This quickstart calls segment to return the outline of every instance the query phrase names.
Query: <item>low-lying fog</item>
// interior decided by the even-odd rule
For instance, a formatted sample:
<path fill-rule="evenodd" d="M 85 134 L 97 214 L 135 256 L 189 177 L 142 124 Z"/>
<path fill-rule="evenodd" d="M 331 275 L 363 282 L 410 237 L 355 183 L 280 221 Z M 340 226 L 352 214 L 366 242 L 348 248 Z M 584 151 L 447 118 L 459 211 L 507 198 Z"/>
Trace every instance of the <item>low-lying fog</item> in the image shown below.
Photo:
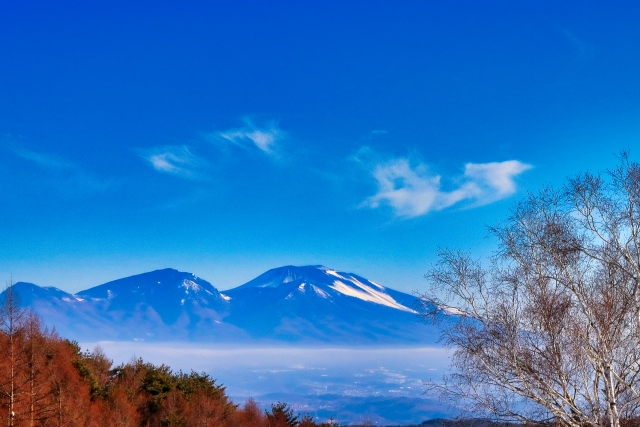
<path fill-rule="evenodd" d="M 249 397 L 253 397 L 266 408 L 273 401 L 282 400 L 288 402 L 299 412 L 308 412 L 319 416 L 332 416 L 347 422 L 358 422 L 358 417 L 367 416 L 380 422 L 417 422 L 438 416 L 448 415 L 451 411 L 424 395 L 424 381 L 430 379 L 437 381 L 447 369 L 450 351 L 442 348 L 258 348 L 221 348 L 184 344 L 157 344 L 130 342 L 82 343 L 82 348 L 91 350 L 99 344 L 116 365 L 140 357 L 149 362 L 168 365 L 174 370 L 206 372 L 227 388 L 227 392 L 235 403 L 242 403 Z M 381 401 L 393 407 L 385 410 Z"/>

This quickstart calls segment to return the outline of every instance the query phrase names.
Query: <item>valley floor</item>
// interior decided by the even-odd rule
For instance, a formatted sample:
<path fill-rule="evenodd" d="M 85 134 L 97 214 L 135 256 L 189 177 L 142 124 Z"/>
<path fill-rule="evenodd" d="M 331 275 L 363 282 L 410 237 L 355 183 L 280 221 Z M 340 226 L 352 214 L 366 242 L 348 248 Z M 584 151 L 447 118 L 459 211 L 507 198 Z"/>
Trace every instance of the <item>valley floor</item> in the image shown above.
<path fill-rule="evenodd" d="M 429 379 L 438 380 L 447 368 L 449 351 L 441 348 L 304 348 L 288 347 L 266 348 L 221 348 L 180 344 L 157 344 L 138 342 L 101 342 L 81 344 L 89 350 L 99 344 L 116 364 L 129 361 L 134 356 L 156 364 L 165 364 L 176 370 L 206 372 L 226 386 L 226 391 L 235 403 L 242 403 L 252 396 L 266 410 L 273 401 L 286 401 L 299 413 L 308 413 L 322 421 L 331 417 L 343 424 L 357 424 L 367 417 L 378 425 L 417 424 L 427 419 L 450 416 L 455 410 L 425 396 L 423 382 Z"/>

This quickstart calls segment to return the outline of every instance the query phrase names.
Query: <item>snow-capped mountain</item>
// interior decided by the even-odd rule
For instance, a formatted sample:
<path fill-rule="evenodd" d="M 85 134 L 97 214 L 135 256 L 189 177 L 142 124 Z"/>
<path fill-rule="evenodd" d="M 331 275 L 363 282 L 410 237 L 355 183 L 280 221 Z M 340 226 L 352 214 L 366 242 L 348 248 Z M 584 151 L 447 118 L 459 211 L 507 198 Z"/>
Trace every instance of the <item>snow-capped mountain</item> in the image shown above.
<path fill-rule="evenodd" d="M 425 335 L 424 330 L 429 329 L 416 324 L 418 317 L 413 308 L 416 297 L 389 289 L 355 274 L 336 271 L 322 266 L 287 266 L 270 270 L 249 282 L 232 290 L 224 291 L 224 295 L 230 298 L 231 312 L 225 321 L 241 328 L 256 338 L 301 342 L 311 341 L 331 343 L 378 343 L 435 341 L 432 329 Z"/>
<path fill-rule="evenodd" d="M 163 269 L 117 280 L 85 290 L 73 295 L 54 288 L 19 282 L 14 285 L 23 305 L 34 309 L 50 328 L 54 326 L 60 335 L 81 341 L 92 340 L 191 340 L 195 341 L 241 339 L 247 335 L 221 319 L 229 313 L 229 304 L 210 283 L 192 274 L 170 269 Z"/>
<path fill-rule="evenodd" d="M 434 343 L 437 333 L 433 327 L 417 324 L 418 317 L 414 309 L 415 297 L 393 290 L 354 274 L 336 271 L 322 266 L 287 266 L 270 270 L 242 286 L 220 293 L 212 284 L 192 274 L 171 269 L 158 270 L 109 282 L 72 295 L 58 289 L 23 283 L 14 285 L 24 305 L 32 308 L 42 316 L 48 326 L 55 326 L 61 335 L 78 340 L 105 340 L 140 339 L 158 341 L 181 340 L 251 344 L 272 342 L 310 344 L 416 344 Z"/>
<path fill-rule="evenodd" d="M 414 313 L 416 312 L 411 308 L 415 301 L 415 297 L 388 289 L 376 283 L 351 273 L 339 272 L 319 265 L 299 267 L 288 266 L 272 269 L 249 282 L 236 288 L 226 292 L 227 296 L 236 295 L 236 298 L 245 295 L 250 295 L 258 293 L 267 293 L 279 294 L 285 289 L 290 291 L 285 298 L 293 298 L 297 296 L 306 295 L 333 301 L 344 296 L 350 297 L 404 311 Z M 279 292 L 265 291 L 256 291 L 255 288 L 279 289 Z M 394 299 L 392 294 L 400 297 L 400 302 Z"/>
<path fill-rule="evenodd" d="M 173 269 L 164 269 L 132 276 L 113 281 L 80 292 L 76 295 L 83 299 L 89 299 L 101 305 L 106 312 L 120 312 L 124 315 L 138 311 L 154 311 L 166 325 L 174 324 L 181 316 L 188 314 L 202 316 L 207 312 L 209 317 L 219 319 L 221 315 L 228 311 L 228 303 L 213 285 L 191 273 L 180 272 Z"/>
<path fill-rule="evenodd" d="M 119 336 L 141 340 L 199 340 L 228 339 L 235 336 L 244 337 L 243 333 L 230 325 L 222 322 L 222 318 L 229 313 L 229 304 L 212 284 L 190 273 L 169 269 L 163 269 L 115 280 L 80 292 L 76 296 L 91 303 L 102 318 L 113 324 L 121 325 Z"/>

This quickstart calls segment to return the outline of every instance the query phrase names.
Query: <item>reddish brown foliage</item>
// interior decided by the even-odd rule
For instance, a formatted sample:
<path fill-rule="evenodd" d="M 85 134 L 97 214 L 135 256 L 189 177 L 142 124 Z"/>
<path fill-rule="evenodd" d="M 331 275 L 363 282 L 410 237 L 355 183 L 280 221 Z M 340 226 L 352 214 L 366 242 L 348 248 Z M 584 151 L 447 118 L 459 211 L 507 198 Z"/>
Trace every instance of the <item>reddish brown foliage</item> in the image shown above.
<path fill-rule="evenodd" d="M 21 309 L 17 298 L 9 288 L 0 304 L 0 425 L 14 427 L 205 427 L 287 427 L 297 425 L 297 418 L 286 404 L 272 404 L 272 411 L 263 413 L 253 399 L 249 399 L 241 409 L 230 402 L 224 388 L 206 374 L 173 372 L 166 365 L 156 366 L 140 359 L 115 367 L 99 347 L 92 352 L 82 352 L 78 344 L 61 338 L 54 332 L 48 332 L 35 314 Z M 300 422 L 300 427 L 312 427 L 317 425 L 308 416 Z"/>

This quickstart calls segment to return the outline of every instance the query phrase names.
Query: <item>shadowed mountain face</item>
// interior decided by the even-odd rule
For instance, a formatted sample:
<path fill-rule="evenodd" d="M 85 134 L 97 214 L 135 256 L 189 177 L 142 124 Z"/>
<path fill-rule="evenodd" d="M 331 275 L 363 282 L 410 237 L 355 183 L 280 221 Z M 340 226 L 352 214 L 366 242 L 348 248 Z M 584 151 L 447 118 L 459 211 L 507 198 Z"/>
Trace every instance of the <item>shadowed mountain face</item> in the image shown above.
<path fill-rule="evenodd" d="M 19 296 L 22 305 L 31 308 L 41 316 L 48 327 L 56 329 L 62 336 L 72 338 L 88 336 L 94 331 L 99 331 L 103 336 L 108 337 L 114 336 L 114 325 L 99 316 L 94 305 L 81 298 L 53 287 L 40 287 L 34 284 L 19 282 L 13 285 L 14 290 Z"/>
<path fill-rule="evenodd" d="M 159 270 L 112 281 L 72 295 L 55 288 L 43 288 L 32 284 L 18 283 L 14 285 L 24 304 L 41 314 L 47 325 L 54 325 L 62 335 L 79 340 L 104 340 L 141 339 L 157 341 L 183 340 L 206 342 L 255 344 L 260 343 L 353 344 L 433 344 L 437 336 L 434 328 L 416 324 L 418 317 L 413 309 L 415 297 L 389 289 L 354 274 L 335 271 L 322 266 L 288 266 L 270 270 L 246 284 L 221 293 L 210 283 L 192 274 L 170 269 Z"/>
<path fill-rule="evenodd" d="M 79 297 L 89 299 L 99 303 L 105 310 L 109 311 L 127 313 L 138 311 L 151 310 L 155 311 L 166 325 L 172 325 L 184 314 L 200 316 L 208 314 L 218 320 L 220 316 L 228 311 L 229 305 L 214 286 L 193 274 L 181 272 L 173 269 L 164 269 L 116 280 L 77 293 Z"/>
<path fill-rule="evenodd" d="M 43 319 L 48 326 L 53 327 L 63 336 L 81 341 L 111 340 L 208 341 L 242 339 L 246 334 L 221 320 L 229 311 L 229 304 L 210 283 L 191 274 L 171 269 L 164 269 L 116 280 L 72 295 L 58 289 L 19 282 L 14 285 L 23 305 L 34 309 Z"/>

